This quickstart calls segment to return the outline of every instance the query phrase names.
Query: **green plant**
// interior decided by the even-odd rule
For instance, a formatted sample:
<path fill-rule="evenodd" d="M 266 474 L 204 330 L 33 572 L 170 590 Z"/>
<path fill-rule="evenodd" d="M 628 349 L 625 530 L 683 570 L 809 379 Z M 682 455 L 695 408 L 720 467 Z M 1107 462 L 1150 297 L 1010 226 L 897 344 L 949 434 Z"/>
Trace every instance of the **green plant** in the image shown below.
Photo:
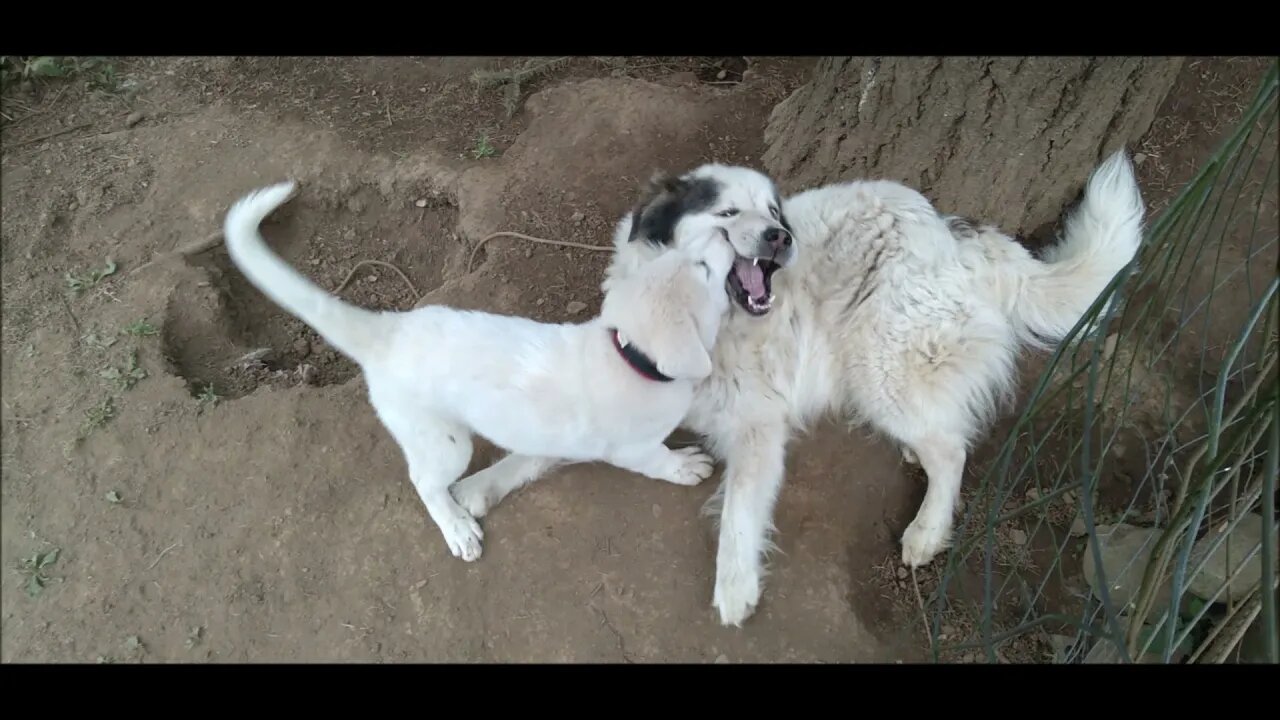
<path fill-rule="evenodd" d="M 149 376 L 146 370 L 139 365 L 136 348 L 130 352 L 127 365 L 122 369 L 114 367 L 109 367 L 100 371 L 99 376 L 115 384 L 118 390 L 125 391 L 132 389 L 138 382 Z"/>
<path fill-rule="evenodd" d="M 1275 199 L 1277 192 L 1278 63 L 1272 67 L 1236 129 L 1148 230 L 1136 265 L 1119 274 L 1051 358 L 957 523 L 953 548 L 938 562 L 938 585 L 926 611 L 935 659 L 950 651 L 977 650 L 994 662 L 1001 647 L 1018 638 L 1044 635 L 1053 626 L 1074 628 L 1077 647 L 1101 644 L 1124 661 L 1197 662 L 1220 660 L 1239 640 L 1253 615 L 1272 639 L 1276 632 L 1275 586 L 1275 511 L 1277 464 L 1280 460 L 1277 313 L 1280 308 L 1280 282 L 1276 278 Z M 1148 530 L 1152 538 L 1125 577 L 1141 579 L 1137 593 L 1129 602 L 1118 602 L 1102 556 L 1110 534 L 1100 528 L 1104 519 Z M 1208 560 L 1249 518 L 1261 516 L 1260 541 L 1250 541 L 1232 568 L 1260 555 L 1260 576 L 1246 593 L 1230 596 L 1225 585 L 1207 575 Z M 962 566 L 982 569 L 980 616 L 973 637 L 939 639 L 940 629 L 954 603 Z M 1049 541 L 1041 568 L 1027 561 L 1000 568 L 1001 530 L 1015 522 Z M 1062 558 L 1080 551 L 1089 556 L 1099 575 L 1077 605 L 1048 601 L 1048 585 L 1072 586 Z M 1128 496 L 1120 507 L 1103 507 L 1104 489 Z M 1059 530 L 1068 523 L 1079 528 L 1080 540 Z M 1223 293 L 1228 282 L 1236 287 L 1231 306 Z M 1280 660 L 1274 642 L 1268 648 L 1271 663 Z M 1129 452 L 1138 456 L 1138 462 L 1120 462 Z M 1124 485 L 1114 480 L 1121 472 L 1130 476 Z"/>
<path fill-rule="evenodd" d="M 216 406 L 220 399 L 219 395 L 216 392 L 213 383 L 207 383 L 201 390 L 196 397 L 198 403 L 201 411 L 209 407 Z"/>
<path fill-rule="evenodd" d="M 45 572 L 56 563 L 60 553 L 60 549 L 56 547 L 43 553 L 37 552 L 27 557 L 22 558 L 20 562 L 19 573 L 25 577 L 24 588 L 28 595 L 33 598 L 38 597 L 51 580 Z"/>
<path fill-rule="evenodd" d="M 486 135 L 479 135 L 476 139 L 471 152 L 472 156 L 476 159 L 481 159 L 490 157 L 496 154 L 496 150 L 491 143 L 489 139 Z"/>
<path fill-rule="evenodd" d="M 102 269 L 94 269 L 84 273 L 74 274 L 69 271 L 65 274 L 65 283 L 68 290 L 78 295 L 94 287 L 104 279 L 115 274 L 118 268 L 114 261 L 108 259 Z"/>
<path fill-rule="evenodd" d="M 125 327 L 123 330 L 126 334 L 137 337 L 157 335 L 159 331 L 145 319 L 140 319 Z"/>

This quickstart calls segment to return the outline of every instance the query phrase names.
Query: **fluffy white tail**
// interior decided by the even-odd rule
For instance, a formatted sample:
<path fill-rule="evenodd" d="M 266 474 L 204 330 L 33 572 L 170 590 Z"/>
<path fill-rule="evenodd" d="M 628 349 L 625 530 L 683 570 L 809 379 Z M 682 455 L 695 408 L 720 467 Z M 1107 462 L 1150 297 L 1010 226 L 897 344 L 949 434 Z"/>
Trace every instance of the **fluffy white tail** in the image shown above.
<path fill-rule="evenodd" d="M 230 257 L 253 285 L 286 310 L 309 325 L 338 350 L 361 365 L 384 343 L 394 321 L 392 317 L 347 304 L 315 284 L 291 267 L 270 250 L 260 233 L 259 227 L 262 221 L 290 197 L 296 186 L 294 182 L 285 182 L 254 191 L 241 198 L 229 211 L 224 222 L 224 235 Z"/>
<path fill-rule="evenodd" d="M 1142 240 L 1144 207 L 1132 165 L 1123 150 L 1112 155 L 1091 174 L 1081 203 L 1066 221 L 1063 241 L 1043 254 L 1043 258 L 1028 263 L 1013 310 L 1014 319 L 1026 341 L 1039 345 L 1062 339 L 1081 318 L 1111 281 L 1134 257 Z"/>

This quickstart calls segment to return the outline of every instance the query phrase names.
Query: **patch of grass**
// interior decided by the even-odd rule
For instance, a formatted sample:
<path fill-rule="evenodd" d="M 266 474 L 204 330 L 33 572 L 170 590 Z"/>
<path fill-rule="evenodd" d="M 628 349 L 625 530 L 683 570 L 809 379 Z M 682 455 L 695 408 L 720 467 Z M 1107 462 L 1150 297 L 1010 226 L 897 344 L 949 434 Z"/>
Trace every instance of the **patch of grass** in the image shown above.
<path fill-rule="evenodd" d="M 203 627 L 199 626 L 191 628 L 185 641 L 185 645 L 188 650 L 192 649 L 202 641 L 203 637 Z"/>
<path fill-rule="evenodd" d="M 496 155 L 497 152 L 487 136 L 482 134 L 478 136 L 470 152 L 475 159 L 482 159 Z"/>
<path fill-rule="evenodd" d="M 37 552 L 28 557 L 22 558 L 20 562 L 19 573 L 25 577 L 24 588 L 28 595 L 33 598 L 38 597 L 52 580 L 45 572 L 56 563 L 60 553 L 60 549 L 56 547 L 43 553 Z"/>
<path fill-rule="evenodd" d="M 91 88 L 114 92 L 120 88 L 120 81 L 114 64 L 105 57 L 45 56 L 0 56 L 0 81 L 6 86 L 12 82 L 28 80 L 85 77 Z"/>
<path fill-rule="evenodd" d="M 572 56 L 549 58 L 533 58 L 515 67 L 499 70 L 476 70 L 471 77 L 472 81 L 478 88 L 503 87 L 503 102 L 508 120 L 518 110 L 524 85 L 565 66 L 572 60 Z"/>
<path fill-rule="evenodd" d="M 81 437 L 86 437 L 94 430 L 105 425 L 115 417 L 116 410 L 113 397 L 108 396 L 99 404 L 84 411 L 85 419 L 81 429 Z"/>
<path fill-rule="evenodd" d="M 213 383 L 207 383 L 196 397 L 198 403 L 201 411 L 214 406 L 218 403 L 220 399 L 215 390 Z"/>
<path fill-rule="evenodd" d="M 80 274 L 74 274 L 69 271 L 65 274 L 65 282 L 68 289 L 76 295 L 81 294 L 85 291 L 94 287 L 104 279 L 115 274 L 118 268 L 115 262 L 108 259 L 103 268 L 91 270 Z"/>
<path fill-rule="evenodd" d="M 118 338 L 113 335 L 103 337 L 94 332 L 90 332 L 82 338 L 87 345 L 101 351 L 107 350 L 118 342 Z"/>
<path fill-rule="evenodd" d="M 148 377 L 148 372 L 138 364 L 137 349 L 130 352 L 128 363 L 124 369 L 109 367 L 99 372 L 101 377 L 111 382 L 121 391 L 126 391 L 131 389 L 140 381 Z"/>
<path fill-rule="evenodd" d="M 152 325 L 145 319 L 141 319 L 127 326 L 123 330 L 125 333 L 136 337 L 153 336 L 158 334 L 158 329 Z"/>

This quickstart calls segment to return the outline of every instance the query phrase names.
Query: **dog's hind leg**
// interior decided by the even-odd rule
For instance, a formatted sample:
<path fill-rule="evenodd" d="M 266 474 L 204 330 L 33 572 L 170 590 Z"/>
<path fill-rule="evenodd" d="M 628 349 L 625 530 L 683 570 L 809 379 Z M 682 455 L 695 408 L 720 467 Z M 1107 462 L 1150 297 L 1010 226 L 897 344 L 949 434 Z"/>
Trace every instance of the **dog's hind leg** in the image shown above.
<path fill-rule="evenodd" d="M 379 417 L 400 446 L 404 454 L 411 480 L 430 516 L 443 535 L 452 554 L 469 563 L 481 557 L 483 532 L 474 517 L 455 501 L 449 490 L 450 485 L 467 469 L 472 453 L 472 439 L 466 428 L 455 423 L 417 413 L 399 413 L 394 403 L 375 404 Z"/>
<path fill-rule="evenodd" d="M 450 490 L 461 506 L 478 518 L 483 516 L 512 492 L 537 480 L 547 472 L 565 461 L 555 458 L 524 455 L 513 453 L 507 455 L 492 465 L 458 481 Z"/>
<path fill-rule="evenodd" d="M 906 566 L 915 567 L 926 565 L 949 544 L 955 508 L 959 497 L 966 456 L 964 445 L 960 438 L 945 434 L 936 434 L 910 443 L 928 478 L 926 494 L 916 516 L 903 534 L 902 560 Z"/>

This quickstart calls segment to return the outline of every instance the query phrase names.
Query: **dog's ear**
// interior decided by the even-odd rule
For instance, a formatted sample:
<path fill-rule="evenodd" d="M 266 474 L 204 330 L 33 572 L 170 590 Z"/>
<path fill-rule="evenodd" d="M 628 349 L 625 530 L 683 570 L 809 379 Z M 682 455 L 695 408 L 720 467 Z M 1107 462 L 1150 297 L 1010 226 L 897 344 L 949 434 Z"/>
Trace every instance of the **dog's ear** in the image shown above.
<path fill-rule="evenodd" d="M 708 377 L 712 371 L 712 362 L 694 317 L 688 312 L 671 313 L 667 322 L 649 324 L 650 337 L 643 339 L 642 350 L 652 358 L 659 371 L 671 378 L 699 380 Z"/>
<path fill-rule="evenodd" d="M 685 181 L 680 178 L 665 171 L 658 170 L 653 173 L 645 187 L 645 194 L 650 201 L 661 194 L 678 194 L 686 185 Z"/>

